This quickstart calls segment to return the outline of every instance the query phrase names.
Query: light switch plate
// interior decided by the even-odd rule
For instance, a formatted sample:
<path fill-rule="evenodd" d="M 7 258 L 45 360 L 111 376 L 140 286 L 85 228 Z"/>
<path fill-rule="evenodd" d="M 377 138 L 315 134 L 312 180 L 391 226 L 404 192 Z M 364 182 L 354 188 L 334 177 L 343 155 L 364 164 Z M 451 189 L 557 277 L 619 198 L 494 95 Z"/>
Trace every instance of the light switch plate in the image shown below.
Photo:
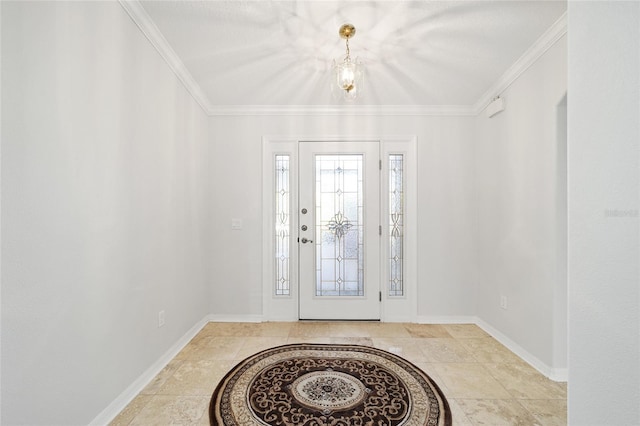
<path fill-rule="evenodd" d="M 238 218 L 232 218 L 231 225 L 231 229 L 234 230 L 241 230 L 243 227 L 243 223 L 242 219 Z"/>

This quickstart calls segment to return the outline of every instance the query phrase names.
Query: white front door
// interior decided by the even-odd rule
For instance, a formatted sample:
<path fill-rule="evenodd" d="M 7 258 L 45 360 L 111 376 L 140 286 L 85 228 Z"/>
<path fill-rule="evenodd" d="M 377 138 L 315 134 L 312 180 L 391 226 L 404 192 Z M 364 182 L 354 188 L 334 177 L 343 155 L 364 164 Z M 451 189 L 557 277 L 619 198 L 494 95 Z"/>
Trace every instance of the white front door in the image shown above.
<path fill-rule="evenodd" d="M 299 319 L 380 319 L 380 198 L 379 142 L 312 142 L 300 141 L 299 148 L 298 247 L 299 251 Z"/>

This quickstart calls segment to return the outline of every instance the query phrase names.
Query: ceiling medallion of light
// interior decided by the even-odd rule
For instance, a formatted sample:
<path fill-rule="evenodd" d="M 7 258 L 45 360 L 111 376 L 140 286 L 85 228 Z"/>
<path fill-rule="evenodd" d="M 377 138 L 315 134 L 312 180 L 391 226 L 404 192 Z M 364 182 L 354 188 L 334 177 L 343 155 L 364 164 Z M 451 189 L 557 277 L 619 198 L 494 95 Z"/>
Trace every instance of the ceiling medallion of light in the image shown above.
<path fill-rule="evenodd" d="M 332 92 L 337 97 L 346 100 L 353 100 L 362 94 L 363 76 L 363 67 L 358 58 L 352 59 L 350 55 L 349 40 L 355 36 L 356 30 L 352 24 L 345 24 L 340 27 L 339 32 L 340 37 L 346 40 L 346 55 L 339 59 L 333 60 L 334 79 L 333 77 Z"/>

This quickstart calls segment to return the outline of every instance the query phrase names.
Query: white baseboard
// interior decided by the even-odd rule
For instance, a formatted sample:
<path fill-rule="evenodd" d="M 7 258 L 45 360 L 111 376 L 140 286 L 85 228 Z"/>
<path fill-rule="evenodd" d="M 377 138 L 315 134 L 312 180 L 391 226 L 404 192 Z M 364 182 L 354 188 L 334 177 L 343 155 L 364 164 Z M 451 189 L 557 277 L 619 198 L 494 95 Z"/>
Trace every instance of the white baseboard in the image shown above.
<path fill-rule="evenodd" d="M 200 331 L 209 321 L 208 315 L 197 323 L 189 330 L 140 376 L 129 386 L 108 406 L 90 422 L 90 425 L 108 425 L 156 376 Z"/>
<path fill-rule="evenodd" d="M 300 320 L 297 317 L 288 315 L 284 315 L 280 316 L 276 315 L 275 316 L 271 316 L 268 318 L 263 318 L 262 322 L 296 322 Z"/>
<path fill-rule="evenodd" d="M 209 322 L 239 322 L 254 323 L 263 321 L 263 317 L 259 315 L 213 315 L 208 315 L 197 323 L 188 331 L 165 353 L 95 418 L 91 421 L 89 425 L 106 425 L 112 421 L 144 388 L 189 342 Z M 559 369 L 548 366 L 509 338 L 484 321 L 474 316 L 418 316 L 414 321 L 419 324 L 474 324 L 478 326 L 542 374 L 554 381 L 566 382 L 568 377 L 568 368 Z M 394 318 L 388 318 L 385 322 L 396 322 Z M 408 322 L 401 318 L 396 318 L 402 322 Z"/>
<path fill-rule="evenodd" d="M 256 323 L 263 322 L 264 320 L 262 315 L 242 315 L 224 314 L 220 315 L 216 314 L 211 314 L 206 317 L 208 322 L 241 322 Z"/>
<path fill-rule="evenodd" d="M 409 323 L 413 322 L 411 316 L 409 315 L 403 315 L 399 316 L 395 315 L 385 315 L 381 321 L 381 322 L 394 323 Z"/>
<path fill-rule="evenodd" d="M 568 381 L 568 368 L 554 368 L 549 366 L 530 353 L 505 335 L 478 317 L 472 316 L 419 316 L 416 321 L 417 323 L 424 324 L 473 324 L 477 325 L 503 345 L 542 374 L 553 381 L 564 382 Z"/>
<path fill-rule="evenodd" d="M 530 353 L 505 335 L 481 319 L 477 319 L 476 325 L 477 325 L 510 350 L 541 373 L 553 381 L 562 382 L 566 382 L 568 379 L 568 368 L 556 368 L 549 366 Z"/>
<path fill-rule="evenodd" d="M 416 323 L 421 324 L 477 324 L 478 318 L 474 316 L 418 316 L 416 319 Z"/>

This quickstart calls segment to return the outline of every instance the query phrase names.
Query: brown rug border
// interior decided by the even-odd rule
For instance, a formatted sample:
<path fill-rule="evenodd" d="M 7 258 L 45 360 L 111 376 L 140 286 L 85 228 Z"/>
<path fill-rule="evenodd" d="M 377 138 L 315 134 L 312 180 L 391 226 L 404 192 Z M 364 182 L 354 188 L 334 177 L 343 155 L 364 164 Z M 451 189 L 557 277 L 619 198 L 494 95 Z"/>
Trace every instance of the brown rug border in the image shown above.
<path fill-rule="evenodd" d="M 332 347 L 355 348 L 374 349 L 402 362 L 417 370 L 426 376 L 429 380 L 434 389 L 443 402 L 444 422 L 444 426 L 452 426 L 452 416 L 450 406 L 446 397 L 436 382 L 425 372 L 410 361 L 400 356 L 382 349 L 370 346 L 351 344 L 337 344 L 329 343 L 325 344 L 317 343 L 291 343 L 272 347 L 259 351 L 245 358 L 233 366 L 218 383 L 211 397 L 208 412 L 210 426 L 224 426 L 214 422 L 215 402 L 219 393 L 229 377 L 235 372 L 238 366 L 259 355 L 270 351 L 292 347 L 328 348 Z"/>

